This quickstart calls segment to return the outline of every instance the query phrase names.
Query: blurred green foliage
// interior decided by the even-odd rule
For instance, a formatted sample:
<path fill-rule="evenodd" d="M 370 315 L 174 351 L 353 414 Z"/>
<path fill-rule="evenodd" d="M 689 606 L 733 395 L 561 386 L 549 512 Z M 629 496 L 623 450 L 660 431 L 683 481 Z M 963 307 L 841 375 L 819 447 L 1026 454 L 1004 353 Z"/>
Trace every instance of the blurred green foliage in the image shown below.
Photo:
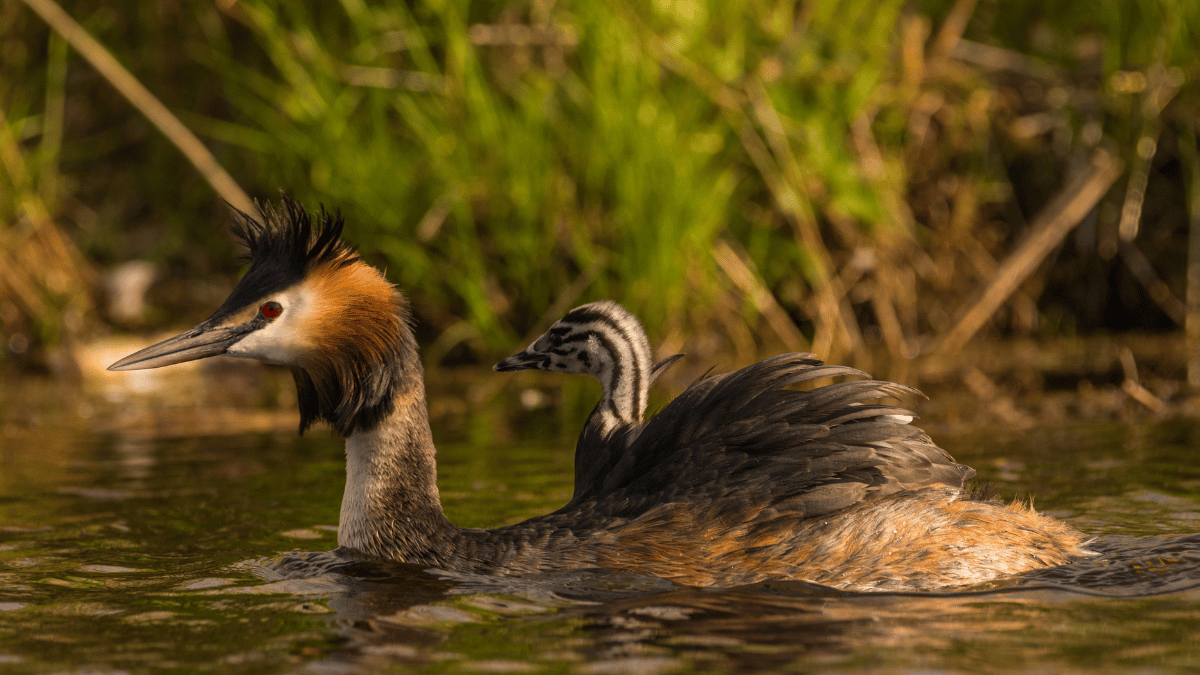
<path fill-rule="evenodd" d="M 350 238 L 412 297 L 438 357 L 472 359 L 512 348 L 556 302 L 571 305 L 600 297 L 614 297 L 643 317 L 652 335 L 679 337 L 752 319 L 762 307 L 713 257 L 718 240 L 729 242 L 751 276 L 808 338 L 825 330 L 834 356 L 885 341 L 894 352 L 943 331 L 986 272 L 962 252 L 979 248 L 998 260 L 1082 155 L 1104 144 L 1128 160 L 1152 120 L 1159 149 L 1148 212 L 1185 212 L 1186 164 L 1175 137 L 1193 139 L 1200 59 L 1200 5 L 1189 0 L 1118 0 L 1108 3 L 971 0 L 667 1 L 598 3 L 512 2 L 304 2 L 260 0 L 115 4 L 84 0 L 63 5 L 196 132 L 250 193 L 271 200 L 280 187 L 306 203 L 342 210 Z M 223 278 L 234 274 L 225 209 L 174 150 L 16 0 L 0 1 L 0 100 L 36 191 L 93 260 L 105 265 L 140 256 L 167 265 L 172 278 L 157 302 L 195 320 L 220 299 Z M 1147 246 L 1160 275 L 1182 289 L 1178 215 Z M 1086 324 L 1068 298 L 1087 289 L 1033 297 L 1062 331 Z M 1175 80 L 1167 107 L 1148 116 L 1143 93 L 1163 76 Z M 0 197 L 0 223 L 19 222 L 18 198 Z M 1077 265 L 1104 277 L 1105 257 L 1083 252 Z M 759 339 L 731 326 L 729 341 L 736 346 Z M 4 196 L 22 192 L 11 174 L 0 178 Z M 1022 321 L 997 317 L 1000 330 L 1021 329 Z M 1052 269 L 1038 280 L 1043 290 L 1057 287 Z M 1092 278 L 1069 265 L 1060 277 Z M 1107 201 L 1120 206 L 1124 194 L 1115 188 Z M 836 288 L 824 306 L 820 290 Z"/>

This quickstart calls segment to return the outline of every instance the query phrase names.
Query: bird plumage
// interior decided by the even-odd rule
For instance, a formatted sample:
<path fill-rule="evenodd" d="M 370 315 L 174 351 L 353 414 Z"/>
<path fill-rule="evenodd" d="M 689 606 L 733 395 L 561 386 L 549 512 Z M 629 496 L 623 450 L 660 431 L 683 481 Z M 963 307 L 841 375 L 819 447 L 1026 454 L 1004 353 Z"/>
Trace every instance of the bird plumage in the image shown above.
<path fill-rule="evenodd" d="M 644 330 L 637 318 L 618 303 L 604 300 L 586 304 L 571 310 L 521 352 L 502 360 L 494 366 L 495 371 L 504 372 L 533 368 L 553 372 L 591 375 L 601 383 L 603 394 L 585 422 L 576 447 L 574 496 L 578 496 L 597 483 L 602 475 L 640 432 L 648 402 L 650 385 L 683 355 L 677 354 L 652 364 L 652 351 Z"/>
<path fill-rule="evenodd" d="M 223 353 L 288 365 L 296 376 L 303 428 L 322 418 L 347 438 L 347 480 L 338 535 L 339 545 L 371 555 L 456 570 L 504 575 L 592 567 L 620 568 L 697 585 L 729 585 L 771 578 L 798 579 L 853 589 L 924 590 L 977 582 L 1063 562 L 1088 553 L 1078 532 L 1027 508 L 971 499 L 961 485 L 974 471 L 957 463 L 917 428 L 904 423 L 910 414 L 874 401 L 913 393 L 901 385 L 860 379 L 798 392 L 786 387 L 812 379 L 858 373 L 797 353 L 774 357 L 735 372 L 702 379 L 662 409 L 621 452 L 615 453 L 594 481 L 563 509 L 507 527 L 489 530 L 458 528 L 445 518 L 437 491 L 435 454 L 425 401 L 423 376 L 405 300 L 396 289 L 340 240 L 341 220 L 322 211 L 318 224 L 286 196 L 280 210 L 268 210 L 263 224 L 245 217 L 241 230 L 252 257 L 250 269 L 215 315 L 195 328 L 117 361 L 111 370 L 152 368 Z"/>

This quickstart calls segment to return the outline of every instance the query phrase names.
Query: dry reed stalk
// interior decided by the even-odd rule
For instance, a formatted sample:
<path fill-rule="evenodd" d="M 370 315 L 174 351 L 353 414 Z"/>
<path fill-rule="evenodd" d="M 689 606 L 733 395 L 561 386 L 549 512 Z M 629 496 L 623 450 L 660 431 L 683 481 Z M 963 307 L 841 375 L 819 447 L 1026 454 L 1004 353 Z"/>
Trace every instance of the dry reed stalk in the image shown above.
<path fill-rule="evenodd" d="M 968 232 L 962 231 L 960 235 L 958 245 L 958 252 L 962 253 L 971 265 L 976 276 L 981 282 L 987 282 L 995 277 L 999 269 L 1000 265 L 986 248 L 973 236 Z M 1013 292 L 1009 301 L 1013 303 L 1016 313 L 1026 316 L 1039 314 L 1035 299 L 1022 289 L 1018 287 Z"/>
<path fill-rule="evenodd" d="M 95 282 L 96 275 L 73 243 L 55 223 L 34 187 L 18 142 L 12 134 L 6 115 L 0 109 L 0 161 L 16 194 L 14 201 L 27 226 L 6 228 L 0 241 L 0 298 L 7 297 L 20 308 L 28 319 L 42 324 L 59 325 L 63 323 L 52 299 L 64 298 L 84 312 L 90 303 L 88 291 Z"/>
<path fill-rule="evenodd" d="M 765 318 L 772 329 L 790 351 L 804 351 L 806 342 L 802 334 L 759 277 L 753 270 L 747 256 L 725 240 L 718 239 L 714 244 L 714 259 L 725 273 L 750 301 L 757 311 Z"/>
<path fill-rule="evenodd" d="M 793 229 L 796 239 L 813 260 L 814 273 L 810 283 L 815 292 L 821 327 L 813 341 L 813 352 L 835 361 L 846 353 L 858 353 L 862 348 L 861 332 L 845 298 L 845 290 L 833 274 L 833 259 L 820 233 L 810 200 L 805 193 L 806 177 L 792 149 L 780 116 L 757 78 L 752 78 L 745 84 L 754 117 L 765 132 L 766 144 L 754 129 L 744 126 L 743 143 L 748 151 L 754 146 L 752 158 Z"/>
<path fill-rule="evenodd" d="M 29 317 L 44 317 L 50 314 L 49 307 L 42 298 L 40 292 L 26 273 L 19 257 L 5 252 L 0 252 L 0 298 L 7 297 L 24 310 L 25 315 Z"/>
<path fill-rule="evenodd" d="M 915 92 L 925 77 L 926 65 L 925 43 L 929 36 L 931 29 L 931 22 L 927 17 L 916 15 L 906 15 L 901 17 L 900 34 L 900 63 L 903 75 L 901 79 L 904 85 Z"/>
<path fill-rule="evenodd" d="M 959 61 L 977 66 L 992 72 L 1006 71 L 1044 81 L 1051 78 L 1052 72 L 1048 66 L 1025 55 L 1009 49 L 964 39 L 958 39 L 954 45 L 950 56 Z"/>
<path fill-rule="evenodd" d="M 1126 394 L 1156 415 L 1162 415 L 1167 411 L 1168 407 L 1166 403 L 1143 386 L 1140 382 L 1136 362 L 1132 351 L 1126 346 L 1122 346 L 1118 353 L 1124 374 L 1124 378 L 1121 387 Z"/>
<path fill-rule="evenodd" d="M 1182 84 L 1182 78 L 1174 71 L 1167 68 L 1161 63 L 1154 63 L 1147 71 L 1144 81 L 1146 85 L 1141 104 L 1142 126 L 1131 163 L 1130 174 L 1118 229 L 1119 240 L 1123 243 L 1132 242 L 1136 237 L 1147 187 L 1160 133 L 1162 111 L 1175 95 Z"/>
<path fill-rule="evenodd" d="M 912 352 L 905 335 L 894 305 L 886 287 L 877 282 L 872 285 L 870 296 L 872 307 L 883 339 L 893 360 L 899 361 L 911 358 Z"/>
<path fill-rule="evenodd" d="M 1029 428 L 1035 425 L 1035 419 L 1017 407 L 1014 400 L 1009 396 L 990 378 L 981 370 L 973 366 L 967 368 L 962 375 L 962 381 L 980 400 L 986 404 L 990 411 L 1012 428 Z"/>
<path fill-rule="evenodd" d="M 1186 281 L 1185 331 L 1187 348 L 1187 381 L 1192 388 L 1200 388 L 1200 156 L 1198 152 L 1196 131 L 1192 120 L 1188 120 L 1178 132 L 1178 153 L 1185 170 L 1185 190 L 1187 202 L 1189 224 Z"/>
<path fill-rule="evenodd" d="M 198 138 L 94 38 L 53 0 L 22 0 L 44 20 L 93 66 L 103 77 L 153 124 L 180 150 L 223 200 L 245 213 L 259 215 L 253 202 Z"/>
<path fill-rule="evenodd" d="M 1093 208 L 1108 191 L 1122 171 L 1120 159 L 1099 147 L 1093 154 L 1089 168 L 1083 176 L 1069 184 L 1045 206 L 1031 224 L 1031 231 L 999 268 L 995 276 L 976 302 L 964 312 L 951 330 L 942 337 L 937 350 L 951 354 L 958 352 L 978 331 L 1048 255 Z"/>
<path fill-rule="evenodd" d="M 1141 214 L 1152 165 L 1152 161 L 1157 147 L 1158 123 L 1147 120 L 1135 150 L 1118 227 L 1119 244 L 1128 244 L 1136 238 L 1138 232 Z"/>
<path fill-rule="evenodd" d="M 875 256 L 868 295 L 884 342 L 892 358 L 889 376 L 896 381 L 905 381 L 908 375 L 907 361 L 916 354 L 905 333 L 906 322 L 910 328 L 916 324 L 917 307 L 915 283 L 904 281 L 895 261 L 903 255 L 901 247 L 912 248 L 916 226 L 912 211 L 900 196 L 905 192 L 905 185 L 887 172 L 882 153 L 873 133 L 872 124 L 876 111 L 872 110 L 858 116 L 851 125 L 851 138 L 859 160 L 860 171 L 877 186 L 883 205 L 896 229 L 878 232 L 873 240 Z M 912 17 L 904 26 L 901 48 L 905 71 L 904 82 L 915 91 L 924 76 L 924 41 L 929 32 L 928 20 Z M 854 288 L 852 283 L 844 283 L 847 289 Z"/>
<path fill-rule="evenodd" d="M 747 118 L 739 129 L 739 135 L 744 149 L 756 167 L 779 207 L 791 223 L 803 209 L 802 203 L 791 187 L 782 178 L 767 146 Z M 812 313 L 815 327 L 811 348 L 817 355 L 831 359 L 835 357 L 835 334 L 838 317 L 837 303 L 830 295 L 828 283 L 812 283 L 815 293 L 816 311 Z M 818 272 L 818 279 L 824 277 L 823 270 Z M 797 228 L 800 233 L 806 232 L 806 228 Z"/>
<path fill-rule="evenodd" d="M 1166 282 L 1161 279 L 1148 258 L 1134 242 L 1120 242 L 1119 249 L 1122 257 L 1131 273 L 1144 288 L 1151 299 L 1178 325 L 1185 325 L 1187 310 L 1185 303 L 1177 298 Z"/>
<path fill-rule="evenodd" d="M 896 236 L 894 244 L 885 239 L 885 250 L 890 254 L 881 258 L 886 262 L 876 269 L 875 274 L 887 288 L 892 302 L 902 326 L 908 335 L 916 335 L 922 308 L 921 300 L 917 287 L 917 269 L 934 265 L 928 253 L 911 239 L 903 240 Z"/>
<path fill-rule="evenodd" d="M 930 58 L 941 59 L 951 55 L 958 44 L 973 14 L 978 0 L 956 0 L 929 48 Z"/>
<path fill-rule="evenodd" d="M 756 130 L 754 122 L 742 106 L 749 101 L 752 108 L 759 108 L 769 122 L 772 116 L 763 106 L 764 96 L 760 95 L 756 104 L 752 85 L 744 92 L 733 89 L 704 69 L 665 46 L 661 40 L 651 39 L 646 43 L 661 65 L 691 82 L 721 109 L 731 128 L 737 132 L 743 147 L 781 210 L 797 233 L 800 242 L 814 259 L 818 278 L 809 280 L 816 294 L 816 311 L 812 316 L 816 328 L 810 349 L 818 355 L 832 359 L 838 356 L 843 348 L 857 350 L 862 344 L 856 326 L 851 330 L 842 311 L 843 292 L 839 294 L 829 282 L 832 263 L 828 252 L 815 229 L 815 218 L 795 190 L 794 184 L 786 179 L 766 143 Z M 783 131 L 776 112 L 774 125 Z"/>

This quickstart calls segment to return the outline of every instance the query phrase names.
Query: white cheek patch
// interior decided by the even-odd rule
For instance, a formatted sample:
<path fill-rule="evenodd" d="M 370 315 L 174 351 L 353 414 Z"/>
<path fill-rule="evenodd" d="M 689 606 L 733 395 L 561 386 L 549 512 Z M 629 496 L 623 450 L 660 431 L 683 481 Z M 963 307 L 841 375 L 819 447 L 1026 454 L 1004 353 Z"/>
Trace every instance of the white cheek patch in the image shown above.
<path fill-rule="evenodd" d="M 294 288 L 263 299 L 258 305 L 272 300 L 279 303 L 283 309 L 279 316 L 261 328 L 250 333 L 229 348 L 227 353 L 231 356 L 243 358 L 250 358 L 273 364 L 286 365 L 295 365 L 301 360 L 309 345 L 301 328 L 306 320 L 306 311 L 310 305 L 307 296 L 300 289 Z"/>

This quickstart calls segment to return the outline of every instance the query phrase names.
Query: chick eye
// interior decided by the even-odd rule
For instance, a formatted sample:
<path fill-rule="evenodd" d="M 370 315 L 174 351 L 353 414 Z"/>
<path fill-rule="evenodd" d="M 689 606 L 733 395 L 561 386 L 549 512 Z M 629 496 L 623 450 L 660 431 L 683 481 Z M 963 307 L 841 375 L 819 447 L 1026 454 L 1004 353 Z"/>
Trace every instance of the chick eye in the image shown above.
<path fill-rule="evenodd" d="M 260 314 L 266 318 L 271 319 L 277 318 L 281 314 L 283 309 L 281 305 L 274 301 L 270 301 L 263 304 L 260 308 Z"/>

